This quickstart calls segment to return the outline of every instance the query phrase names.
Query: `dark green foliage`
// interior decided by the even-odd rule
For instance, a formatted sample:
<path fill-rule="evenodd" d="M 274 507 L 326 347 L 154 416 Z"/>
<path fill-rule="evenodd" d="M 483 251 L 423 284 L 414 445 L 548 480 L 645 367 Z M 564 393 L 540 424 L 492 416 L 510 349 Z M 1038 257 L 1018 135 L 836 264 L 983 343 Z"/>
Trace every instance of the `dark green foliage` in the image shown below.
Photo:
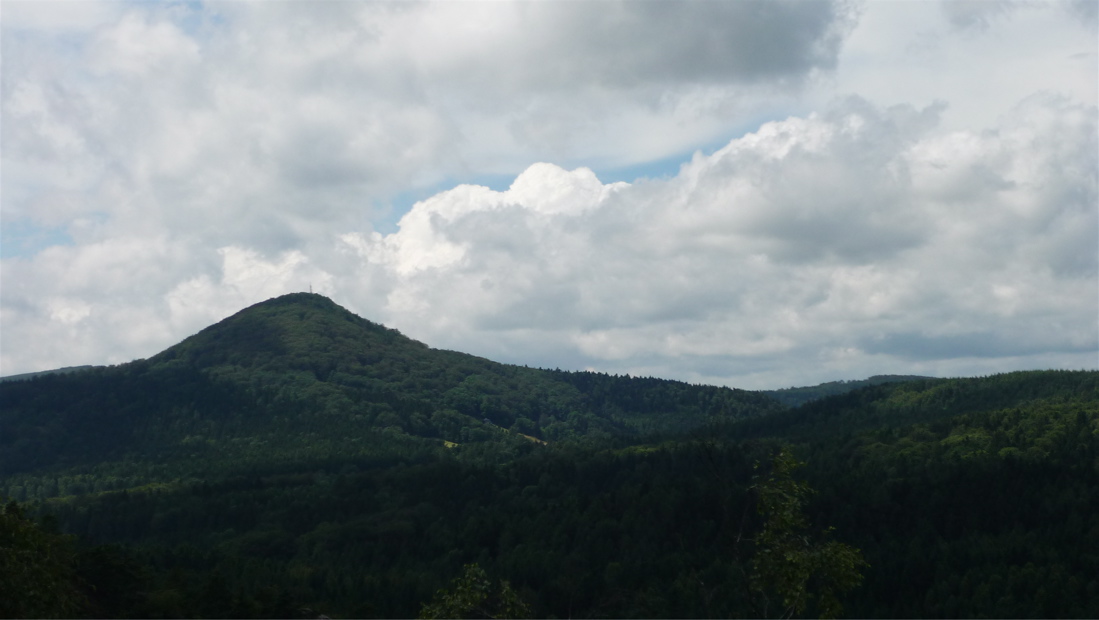
<path fill-rule="evenodd" d="M 359 318 L 320 295 L 291 294 L 248 308 L 150 359 L 119 366 L 6 383 L 0 389 L 0 468 L 8 495 L 25 500 L 137 487 L 151 482 L 222 477 L 232 472 L 277 468 L 292 470 L 325 461 L 383 464 L 430 457 L 447 441 L 462 444 L 506 442 L 508 434 L 552 441 L 640 438 L 653 433 L 696 429 L 714 420 L 724 421 L 778 410 L 776 402 L 754 393 L 651 379 L 628 379 L 590 373 L 566 373 L 509 366 L 455 352 L 433 350 L 384 327 Z"/>
<path fill-rule="evenodd" d="M 11 375 L 0 377 L 0 382 L 17 381 L 27 380 L 35 377 L 39 377 L 54 374 L 64 374 L 88 370 L 95 367 L 88 365 L 76 366 L 43 371 L 26 373 L 15 375 Z"/>
<path fill-rule="evenodd" d="M 796 407 L 812 401 L 845 393 L 868 386 L 890 383 L 932 379 L 928 377 L 910 375 L 876 375 L 864 380 L 847 380 L 828 382 L 814 386 L 802 387 L 794 387 L 762 392 L 788 407 Z"/>
<path fill-rule="evenodd" d="M 867 566 L 859 550 L 835 541 L 813 540 L 808 531 L 810 525 L 803 509 L 811 492 L 807 484 L 793 478 L 794 470 L 804 465 L 794 459 L 786 449 L 780 449 L 772 460 L 771 471 L 754 486 L 757 497 L 757 510 L 763 518 L 762 529 L 755 538 L 755 552 L 752 561 L 751 586 L 762 600 L 760 617 L 770 617 L 772 612 L 784 618 L 800 615 L 810 606 L 817 607 L 821 617 L 837 617 L 842 609 L 838 596 L 860 584 L 862 580 L 861 570 Z"/>
<path fill-rule="evenodd" d="M 710 617 L 837 613 L 868 617 L 953 616 L 1099 617 L 1099 372 L 1030 372 L 971 379 L 928 379 L 872 385 L 786 409 L 765 394 L 658 380 L 518 368 L 459 353 L 434 350 L 347 312 L 321 296 L 297 294 L 256 305 L 146 361 L 0 383 L 0 493 L 31 503 L 10 521 L 13 541 L 36 539 L 55 550 L 38 578 L 65 593 L 31 615 L 135 617 L 415 617 L 439 593 L 486 592 L 484 615 L 510 615 L 500 600 L 524 601 L 536 617 Z M 52 515 L 66 536 L 35 523 L 25 514 Z M 774 469 L 762 475 L 752 467 L 777 455 Z M 794 472 L 794 456 L 808 465 Z"/>
<path fill-rule="evenodd" d="M 678 435 L 708 426 L 779 411 L 776 401 L 763 393 L 710 386 L 698 386 L 662 379 L 621 377 L 589 372 L 574 373 L 555 371 L 553 377 L 575 387 L 582 395 L 582 404 L 586 409 L 615 422 L 640 435 L 655 434 Z"/>
<path fill-rule="evenodd" d="M 221 574 L 232 597 L 247 597 L 258 584 L 278 586 L 301 604 L 331 615 L 410 617 L 465 563 L 476 562 L 511 582 L 516 591 L 535 606 L 535 616 L 563 615 L 600 606 L 626 606 L 641 615 L 706 614 L 695 583 L 681 583 L 677 600 L 662 599 L 681 568 L 709 576 L 729 571 L 711 549 L 723 518 L 737 498 L 717 498 L 706 483 L 704 462 L 691 447 L 652 451 L 594 452 L 584 448 L 539 448 L 526 441 L 527 453 L 514 456 L 508 465 L 452 459 L 406 467 L 292 477 L 273 476 L 214 485 L 52 501 L 46 507 L 83 537 L 102 540 L 108 532 L 142 548 L 152 563 L 183 572 L 157 590 L 202 591 L 207 574 Z M 179 607 L 183 616 L 232 615 L 223 606 L 220 610 Z M 748 467 L 736 453 L 724 451 L 721 459 L 747 476 Z M 679 522 L 700 519 L 698 530 L 680 531 Z M 728 594 L 721 594 L 710 604 L 729 608 Z M 194 599 L 186 596 L 173 604 L 181 607 Z M 118 523 L 131 524 L 124 533 L 115 528 Z"/>
<path fill-rule="evenodd" d="M 154 609 L 149 602 L 149 590 L 151 579 L 150 569 L 134 556 L 131 551 L 119 545 L 101 545 L 79 549 L 75 561 L 75 569 L 79 586 L 84 594 L 84 604 L 78 616 L 98 618 L 139 618 L 150 617 Z"/>
<path fill-rule="evenodd" d="M 1093 402 L 1099 399 L 1099 372 L 1031 371 L 1010 373 L 974 379 L 932 379 L 880 384 L 811 402 L 794 409 L 773 415 L 735 422 L 734 434 L 739 437 L 779 436 L 800 439 L 816 438 L 825 435 L 836 435 L 950 419 L 957 415 L 1023 405 L 1042 400 Z"/>
<path fill-rule="evenodd" d="M 423 605 L 419 618 L 424 619 L 469 618 L 524 618 L 531 617 L 531 609 L 516 593 L 507 581 L 501 581 L 498 587 L 494 587 L 484 571 L 476 564 L 467 564 L 463 570 L 463 574 L 454 580 L 447 589 L 440 590 L 429 603 Z"/>
<path fill-rule="evenodd" d="M 797 441 L 796 451 L 810 463 L 805 472 L 809 483 L 819 491 L 816 501 L 818 514 L 862 550 L 871 566 L 864 584 L 847 598 L 846 608 L 855 616 L 909 616 L 1094 617 L 1099 611 L 1094 593 L 1099 592 L 1099 487 L 1099 373 L 1048 371 L 875 387 L 813 403 L 760 423 L 734 425 L 734 437 L 777 435 Z"/>
<path fill-rule="evenodd" d="M 77 585 L 75 565 L 75 548 L 72 538 L 58 533 L 29 518 L 18 504 L 11 502 L 0 508 L 0 617 L 15 618 L 47 618 L 70 617 L 83 605 L 82 593 Z"/>

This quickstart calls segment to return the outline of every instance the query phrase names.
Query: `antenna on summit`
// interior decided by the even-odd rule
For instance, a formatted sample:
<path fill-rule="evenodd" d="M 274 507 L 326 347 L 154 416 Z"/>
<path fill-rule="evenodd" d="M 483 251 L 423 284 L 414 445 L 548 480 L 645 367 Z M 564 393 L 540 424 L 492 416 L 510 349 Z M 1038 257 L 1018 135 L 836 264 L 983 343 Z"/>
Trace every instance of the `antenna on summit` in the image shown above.
<path fill-rule="evenodd" d="M 312 294 L 313 292 L 311 282 L 309 285 L 309 293 Z"/>

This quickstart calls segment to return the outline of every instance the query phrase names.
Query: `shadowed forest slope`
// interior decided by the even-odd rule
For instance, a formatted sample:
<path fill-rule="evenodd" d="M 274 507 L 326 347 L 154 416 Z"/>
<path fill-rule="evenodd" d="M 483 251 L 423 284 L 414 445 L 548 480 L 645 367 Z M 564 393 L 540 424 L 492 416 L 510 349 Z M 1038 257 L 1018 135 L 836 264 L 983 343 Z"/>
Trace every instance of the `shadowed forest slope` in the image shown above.
<path fill-rule="evenodd" d="M 1099 372 L 1033 371 L 977 378 L 882 381 L 788 407 L 766 394 L 654 379 L 530 369 L 431 348 L 354 315 L 319 295 L 293 294 L 255 305 L 144 361 L 0 383 L 0 494 L 18 502 L 0 512 L 0 532 L 12 549 L 51 549 L 50 562 L 27 574 L 64 595 L 34 600 L 4 595 L 0 615 L 123 617 L 414 617 L 463 575 L 483 575 L 485 589 L 506 583 L 512 605 L 540 617 L 684 617 L 814 615 L 837 610 L 864 617 L 1098 617 L 1099 596 Z M 0 573 L 19 564 L 0 554 Z M 766 560 L 778 552 L 793 564 Z"/>
<path fill-rule="evenodd" d="M 50 374 L 4 383 L 0 395 L 0 471 L 7 475 L 45 472 L 54 477 L 112 468 L 116 482 L 97 481 L 96 490 L 122 489 L 140 482 L 208 475 L 210 470 L 275 466 L 287 462 L 341 458 L 386 459 L 394 454 L 497 441 L 502 435 L 547 441 L 641 437 L 689 431 L 715 421 L 765 414 L 782 406 L 760 393 L 669 381 L 543 370 L 501 364 L 462 353 L 434 349 L 353 314 L 320 295 L 298 293 L 262 302 L 210 327 L 147 360 L 67 374 Z M 35 498 L 68 493 L 28 479 L 22 497 Z"/>

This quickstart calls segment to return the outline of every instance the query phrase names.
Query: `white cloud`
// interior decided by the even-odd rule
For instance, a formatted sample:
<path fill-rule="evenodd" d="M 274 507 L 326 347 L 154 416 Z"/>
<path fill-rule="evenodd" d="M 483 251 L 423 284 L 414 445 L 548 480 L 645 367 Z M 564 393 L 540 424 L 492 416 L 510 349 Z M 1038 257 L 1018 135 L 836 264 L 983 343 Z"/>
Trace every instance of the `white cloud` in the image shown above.
<path fill-rule="evenodd" d="M 221 257 L 220 275 L 205 273 L 180 283 L 164 295 L 169 311 L 169 316 L 175 330 L 197 330 L 256 302 L 293 291 L 311 289 L 323 294 L 332 292 L 332 276 L 312 265 L 310 260 L 299 251 L 289 251 L 270 259 L 251 249 L 230 246 L 218 249 L 217 254 Z"/>
<path fill-rule="evenodd" d="M 31 17 L 47 13 L 14 2 L 15 20 L 4 22 L 4 181 L 20 198 L 5 201 L 6 218 L 37 218 L 33 204 L 55 190 L 38 187 L 64 170 L 83 179 L 83 212 L 108 214 L 112 234 L 140 217 L 147 228 L 191 229 L 220 246 L 243 241 L 270 251 L 286 250 L 304 241 L 300 223 L 257 215 L 275 212 L 337 225 L 359 218 L 364 201 L 382 203 L 393 193 L 481 170 L 516 173 L 532 159 L 594 157 L 609 162 L 668 156 L 691 146 L 726 124 L 730 103 L 748 98 L 737 85 L 745 82 L 766 90 L 790 90 L 811 73 L 832 66 L 849 16 L 834 3 L 557 3 L 407 4 L 351 2 L 182 5 L 125 4 L 124 13 L 73 34 Z M 682 84 L 708 83 L 706 109 L 687 103 L 699 97 L 676 89 Z M 122 188 L 128 201 L 95 194 L 107 184 Z M 64 15 L 74 3 L 37 3 Z M 745 17 L 754 13 L 762 21 L 752 26 Z M 32 161 L 42 172 L 28 176 Z"/>
<path fill-rule="evenodd" d="M 8 351 L 19 351 L 18 360 L 27 367 L 46 368 L 87 363 L 118 363 L 149 355 L 249 305 L 287 292 L 312 289 L 325 294 L 333 294 L 333 277 L 300 252 L 291 251 L 268 257 L 254 250 L 232 246 L 207 251 L 167 237 L 123 239 L 74 247 L 54 247 L 42 252 L 32 260 L 6 260 L 0 273 L 5 284 L 2 316 L 5 375 L 22 370 L 8 368 Z M 41 296 L 44 285 L 51 295 Z"/>
<path fill-rule="evenodd" d="M 60 3 L 35 0 L 5 0 L 2 8 L 4 27 L 14 32 L 27 31 L 58 33 L 67 33 L 89 31 L 116 20 L 125 4 L 114 1 L 105 1 L 83 0 Z"/>
<path fill-rule="evenodd" d="M 762 361 L 778 356 L 812 361 L 812 372 L 791 360 L 799 372 L 826 376 L 839 370 L 819 356 L 842 350 L 842 368 L 850 368 L 860 355 L 867 373 L 880 366 L 883 356 L 900 366 L 907 360 L 1011 357 L 1054 350 L 1085 356 L 1096 348 L 1096 244 L 1095 111 L 1057 98 L 1041 97 L 1023 102 L 1002 126 L 975 133 L 933 133 L 936 109 L 878 109 L 853 99 L 822 115 L 771 123 L 710 155 L 697 155 L 676 178 L 603 187 L 583 168 L 570 173 L 548 164 L 533 165 L 504 193 L 465 185 L 416 204 L 393 236 L 354 239 L 362 256 L 396 274 L 384 313 L 388 321 L 425 341 L 497 357 L 553 340 L 573 343 L 572 357 L 596 366 L 608 361 L 626 369 L 644 359 L 679 377 L 698 379 L 696 371 L 675 368 L 679 359 L 716 357 Z M 570 209 L 547 208 L 541 199 L 569 195 Z"/>
<path fill-rule="evenodd" d="M 100 31 L 90 45 L 92 70 L 96 72 L 116 72 L 133 75 L 143 76 L 154 70 L 161 71 L 175 71 L 180 69 L 179 64 L 187 65 L 199 61 L 199 45 L 172 23 L 163 21 L 149 23 L 143 15 L 130 12 L 117 25 Z"/>
<path fill-rule="evenodd" d="M 888 372 L 971 373 L 1031 366 L 1096 366 L 1097 263 L 1096 181 L 1097 25 L 1089 3 L 978 4 L 801 2 L 399 3 L 82 3 L 78 6 L 4 2 L 0 226 L 14 251 L 0 265 L 0 373 L 118 361 L 152 354 L 250 303 L 311 285 L 372 320 L 385 322 L 431 344 L 526 364 L 609 370 L 763 387 Z M 602 183 L 594 171 L 681 157 L 682 167 L 627 183 Z M 402 192 L 427 197 L 404 214 L 395 233 L 378 220 Z M 501 191 L 459 181 L 486 177 L 515 179 Z"/>
<path fill-rule="evenodd" d="M 846 42 L 837 71 L 821 81 L 821 101 L 830 98 L 835 91 L 855 93 L 881 106 L 905 101 L 920 107 L 939 100 L 949 104 L 943 114 L 944 129 L 970 130 L 985 126 L 1020 100 L 1040 91 L 1053 92 L 1093 106 L 1099 102 L 1099 59 L 1097 55 L 1099 25 L 1083 11 L 1074 11 L 1068 2 L 1008 2 L 997 0 L 966 2 L 944 0 L 940 2 L 868 2 L 856 28 Z"/>

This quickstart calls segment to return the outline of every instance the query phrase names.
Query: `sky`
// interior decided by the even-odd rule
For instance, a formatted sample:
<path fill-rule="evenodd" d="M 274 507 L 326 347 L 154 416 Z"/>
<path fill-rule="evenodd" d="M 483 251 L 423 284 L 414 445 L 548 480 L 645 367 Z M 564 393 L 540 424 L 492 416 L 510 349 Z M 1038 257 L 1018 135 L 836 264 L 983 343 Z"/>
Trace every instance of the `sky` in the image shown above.
<path fill-rule="evenodd" d="M 751 389 L 770 389 L 882 374 L 973 376 L 1024 369 L 1099 369 L 1099 1 L 774 1 L 128 2 L 1 0 L 0 10 L 0 375 L 146 358 L 253 303 L 311 288 L 356 313 L 430 345 L 529 366 L 649 376 Z"/>

